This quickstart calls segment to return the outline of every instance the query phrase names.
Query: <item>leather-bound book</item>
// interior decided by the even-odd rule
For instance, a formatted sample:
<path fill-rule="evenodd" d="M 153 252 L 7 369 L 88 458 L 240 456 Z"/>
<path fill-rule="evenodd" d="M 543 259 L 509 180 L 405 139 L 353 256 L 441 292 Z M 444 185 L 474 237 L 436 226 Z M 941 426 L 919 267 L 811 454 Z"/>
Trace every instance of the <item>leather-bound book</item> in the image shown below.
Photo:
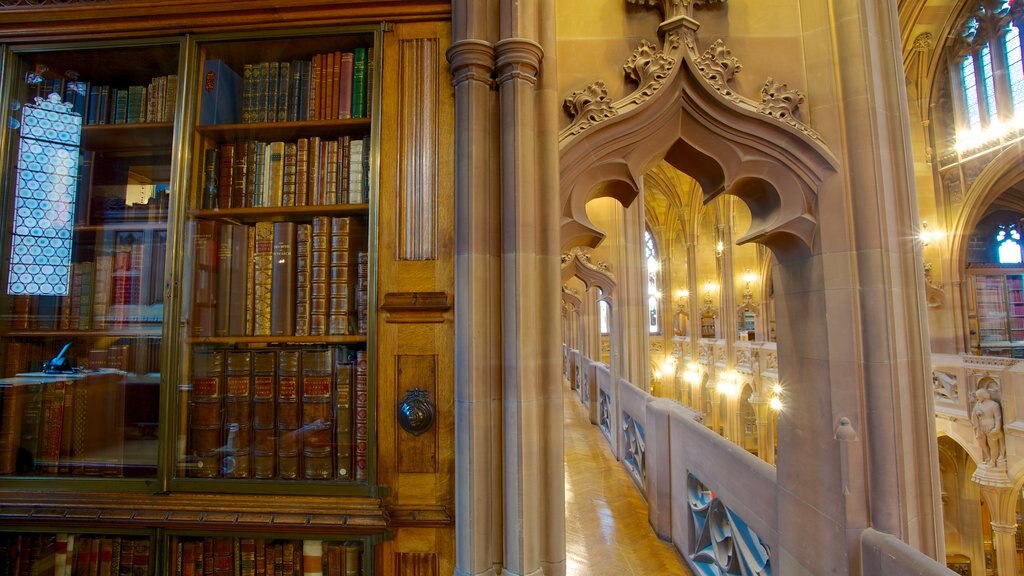
<path fill-rule="evenodd" d="M 278 476 L 283 479 L 299 479 L 299 462 L 302 443 L 299 379 L 300 353 L 296 350 L 281 350 L 278 355 L 277 384 L 277 401 L 276 410 L 278 441 Z"/>
<path fill-rule="evenodd" d="M 252 422 L 254 439 L 253 464 L 253 477 L 263 479 L 275 478 L 277 463 L 276 396 L 276 388 L 277 350 L 259 350 L 253 352 L 253 417 Z"/>
<path fill-rule="evenodd" d="M 335 431 L 335 451 L 336 457 L 335 468 L 338 479 L 350 480 L 354 477 L 353 462 L 353 430 L 352 405 L 355 370 L 354 360 L 349 349 L 340 346 L 335 351 L 334 371 L 333 375 L 334 381 L 335 415 L 336 420 Z"/>
<path fill-rule="evenodd" d="M 223 401 L 222 385 L 223 369 L 223 351 L 200 347 L 193 350 L 192 361 L 192 376 L 191 397 L 189 403 L 189 475 L 194 477 L 211 478 L 220 476 L 223 423 L 222 417 Z"/>
<path fill-rule="evenodd" d="M 333 477 L 333 446 L 334 424 L 332 394 L 332 354 L 330 348 L 302 350 L 302 404 L 303 426 L 303 477 L 307 479 L 328 479 Z"/>
<path fill-rule="evenodd" d="M 255 226 L 255 244 L 253 257 L 254 269 L 254 312 L 255 316 L 254 329 L 254 335 L 261 336 L 271 335 L 273 264 L 274 238 L 274 222 L 257 222 Z"/>
<path fill-rule="evenodd" d="M 291 336 L 295 334 L 296 290 L 296 222 L 275 222 L 273 226 L 274 241 L 273 245 L 271 315 L 271 335 L 280 336 Z"/>
<path fill-rule="evenodd" d="M 251 478 L 252 410 L 252 352 L 244 350 L 233 350 L 226 352 L 226 377 L 224 401 L 224 441 L 222 465 L 223 476 L 229 478 Z"/>

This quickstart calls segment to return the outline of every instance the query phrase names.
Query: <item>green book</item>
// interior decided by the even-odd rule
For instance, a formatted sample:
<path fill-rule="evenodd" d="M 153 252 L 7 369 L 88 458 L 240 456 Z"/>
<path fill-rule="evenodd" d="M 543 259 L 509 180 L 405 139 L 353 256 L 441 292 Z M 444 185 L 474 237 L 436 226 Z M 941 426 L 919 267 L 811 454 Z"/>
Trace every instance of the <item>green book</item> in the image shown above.
<path fill-rule="evenodd" d="M 352 95 L 352 118 L 364 118 L 367 116 L 366 105 L 366 83 L 367 61 L 367 51 L 365 47 L 358 47 L 353 50 L 354 55 L 353 70 Z"/>

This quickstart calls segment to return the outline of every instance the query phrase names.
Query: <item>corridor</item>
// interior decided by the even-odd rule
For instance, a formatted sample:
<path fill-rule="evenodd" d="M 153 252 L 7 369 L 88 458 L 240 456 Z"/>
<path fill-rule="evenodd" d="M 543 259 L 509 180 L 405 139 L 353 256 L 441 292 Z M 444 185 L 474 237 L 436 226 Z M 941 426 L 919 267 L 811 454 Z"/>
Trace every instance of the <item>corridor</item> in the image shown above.
<path fill-rule="evenodd" d="M 563 382 L 565 419 L 564 424 L 567 576 L 652 576 L 692 574 L 673 546 L 658 539 L 648 523 L 646 502 L 625 471 L 610 452 L 607 442 L 597 426 L 590 424 L 586 410 L 567 383 Z"/>

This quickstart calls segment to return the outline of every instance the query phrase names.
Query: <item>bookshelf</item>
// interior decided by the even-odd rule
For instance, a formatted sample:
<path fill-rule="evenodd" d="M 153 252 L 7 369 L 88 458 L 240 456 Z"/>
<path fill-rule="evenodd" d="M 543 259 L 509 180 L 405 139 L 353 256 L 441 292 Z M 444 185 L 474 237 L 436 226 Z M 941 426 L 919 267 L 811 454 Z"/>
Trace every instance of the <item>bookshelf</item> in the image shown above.
<path fill-rule="evenodd" d="M 994 265 L 988 265 L 983 267 L 972 266 L 969 270 L 972 280 L 971 285 L 973 289 L 973 320 L 977 323 L 972 338 L 972 344 L 981 354 L 1001 356 L 1024 357 L 1024 269 Z"/>
<path fill-rule="evenodd" d="M 229 574 L 248 574 L 249 550 L 274 549 L 285 542 L 320 545 L 322 562 L 315 574 L 451 572 L 454 568 L 453 318 L 452 96 L 444 59 L 450 7 L 440 4 L 409 22 L 395 3 L 361 7 L 325 2 L 282 6 L 185 2 L 167 7 L 177 18 L 156 14 L 142 26 L 135 12 L 149 5 L 130 0 L 82 12 L 100 11 L 123 24 L 98 38 L 73 19 L 35 39 L 31 32 L 4 46 L 0 105 L 25 105 L 36 88 L 23 82 L 28 71 L 40 70 L 44 79 L 76 78 L 117 89 L 149 84 L 153 78 L 178 75 L 171 116 L 144 122 L 90 123 L 86 107 L 78 157 L 89 177 L 74 179 L 68 295 L 0 295 L 0 424 L 20 415 L 19 431 L 0 436 L 0 454 L 25 440 L 47 442 L 46 458 L 14 459 L 13 472 L 0 474 L 0 544 L 32 534 L 39 552 L 67 536 L 92 542 L 141 537 L 149 542 L 150 561 L 135 574 L 186 574 L 186 546 L 198 572 L 197 550 L 215 542 L 232 551 Z M 246 65 L 301 61 L 365 49 L 367 66 L 362 118 L 313 116 L 269 120 L 236 117 L 204 118 L 207 62 L 216 60 L 244 76 Z M 321 170 L 305 169 L 306 201 L 291 192 L 256 197 L 257 181 L 241 181 L 240 196 L 221 195 L 219 161 L 226 146 L 262 142 L 262 158 L 276 141 L 297 147 L 320 150 Z M 0 281 L 9 282 L 15 227 L 21 130 L 0 125 L 4 209 L 0 213 Z M 417 437 L 399 428 L 396 409 L 411 389 L 425 389 L 438 407 L 435 426 Z M 40 425 L 80 413 L 96 424 L 81 439 L 99 451 L 81 451 L 77 469 L 74 437 L 46 440 Z M 270 255 L 269 317 L 256 318 L 256 231 L 263 235 L 260 256 Z M 70 365 L 84 369 L 71 375 L 42 376 L 43 363 L 69 342 Z M 82 301 L 85 286 L 90 297 L 107 290 L 104 314 Z M 114 280 L 139 294 L 139 301 L 113 299 Z M 441 295 L 442 304 L 423 305 L 423 295 Z M 363 156 L 353 177 L 353 143 Z M 314 255 L 318 319 L 313 318 Z M 336 153 L 340 161 L 332 175 L 327 157 Z M 128 201 L 146 189 L 153 201 Z M 105 281 L 96 287 L 98 254 Z M 418 85 L 437 92 L 424 102 Z M 282 263 L 275 247 L 295 256 Z M 78 394 L 92 401 L 77 411 Z M 38 425 L 22 435 L 25 418 Z M 413 220 L 429 224 L 407 230 Z"/>

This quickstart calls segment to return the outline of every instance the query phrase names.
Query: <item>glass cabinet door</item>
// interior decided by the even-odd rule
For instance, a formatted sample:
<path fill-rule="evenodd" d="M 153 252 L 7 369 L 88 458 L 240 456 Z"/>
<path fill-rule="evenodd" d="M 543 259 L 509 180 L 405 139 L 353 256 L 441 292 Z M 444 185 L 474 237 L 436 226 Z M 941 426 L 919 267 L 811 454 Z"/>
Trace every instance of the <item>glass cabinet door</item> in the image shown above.
<path fill-rule="evenodd" d="M 3 362 L 0 383 L 0 476 L 55 476 L 150 477 L 156 476 L 161 372 L 161 348 L 174 118 L 178 100 L 178 44 L 107 47 L 75 45 L 10 51 L 6 79 L 10 104 L 6 120 L 0 270 L 0 352 Z"/>
<path fill-rule="evenodd" d="M 182 293 L 182 384 L 176 408 L 177 439 L 173 476 L 198 489 L 213 486 L 226 491 L 264 491 L 270 486 L 303 482 L 308 490 L 358 489 L 372 481 L 369 471 L 368 350 L 372 350 L 370 305 L 371 227 L 372 89 L 377 29 L 359 29 L 305 36 L 248 38 L 228 37 L 197 40 L 201 78 L 188 92 L 197 98 L 188 207 L 184 228 L 185 257 Z"/>

